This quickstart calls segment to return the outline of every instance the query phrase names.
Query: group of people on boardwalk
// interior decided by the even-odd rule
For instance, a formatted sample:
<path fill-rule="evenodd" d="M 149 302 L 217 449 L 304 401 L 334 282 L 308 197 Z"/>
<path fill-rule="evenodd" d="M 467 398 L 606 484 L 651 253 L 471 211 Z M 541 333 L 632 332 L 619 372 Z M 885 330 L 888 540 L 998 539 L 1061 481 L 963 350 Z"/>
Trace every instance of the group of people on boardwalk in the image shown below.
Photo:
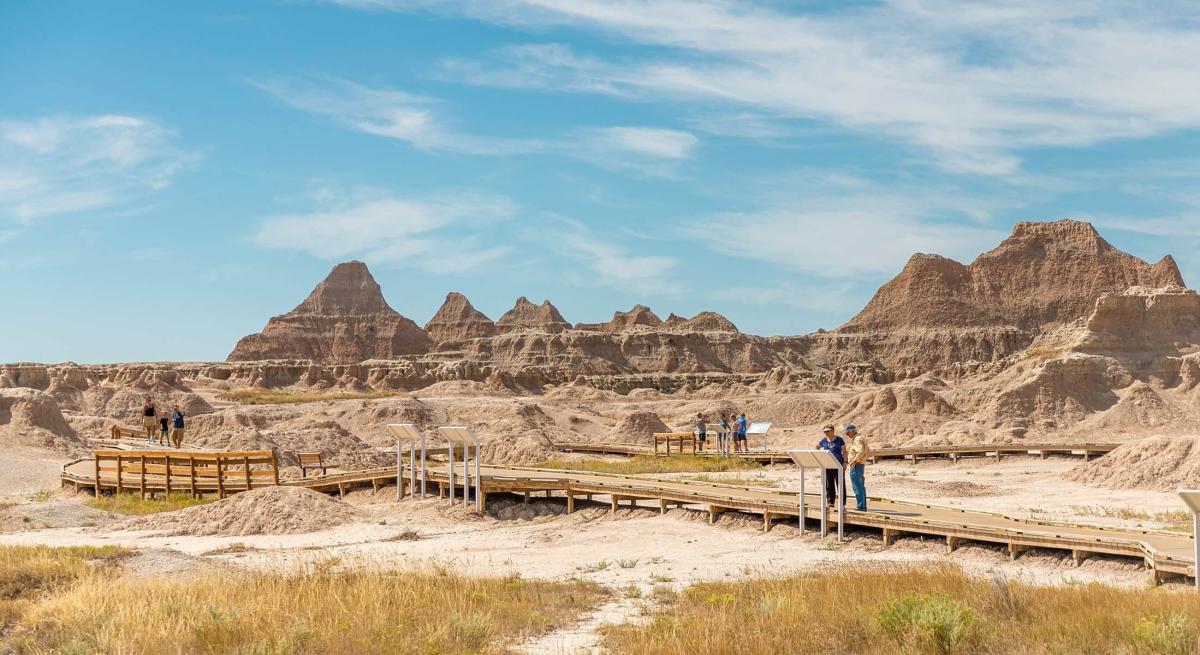
<path fill-rule="evenodd" d="M 732 452 L 747 452 L 747 437 L 748 423 L 744 412 L 739 414 L 735 412 L 721 413 L 716 433 L 717 441 L 717 452 L 724 454 Z M 704 414 L 700 412 L 696 417 L 695 435 L 697 439 L 697 452 L 703 452 L 706 446 L 709 425 Z"/>
<path fill-rule="evenodd" d="M 869 446 L 864 436 L 860 434 L 854 424 L 844 425 L 844 437 L 837 435 L 835 427 L 829 423 L 822 428 L 823 435 L 816 448 L 830 452 L 849 475 L 856 501 L 856 509 L 867 510 L 867 497 L 865 483 L 865 466 L 870 454 Z M 824 493 L 829 505 L 836 506 L 839 482 L 844 487 L 845 481 L 844 477 L 839 481 L 839 469 L 826 469 L 824 477 Z M 846 439 L 851 441 L 847 449 Z"/>
<path fill-rule="evenodd" d="M 155 445 L 181 447 L 184 438 L 185 426 L 184 415 L 178 404 L 173 404 L 169 413 L 165 410 L 160 411 L 152 397 L 146 397 L 142 412 L 142 423 L 147 441 L 147 445 Z"/>

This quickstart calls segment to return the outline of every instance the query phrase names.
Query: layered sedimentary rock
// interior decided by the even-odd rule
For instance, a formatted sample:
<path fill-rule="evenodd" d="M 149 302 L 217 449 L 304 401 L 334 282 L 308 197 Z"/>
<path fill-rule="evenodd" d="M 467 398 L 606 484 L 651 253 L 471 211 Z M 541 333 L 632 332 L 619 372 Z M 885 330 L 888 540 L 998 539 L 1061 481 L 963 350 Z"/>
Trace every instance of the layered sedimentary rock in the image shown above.
<path fill-rule="evenodd" d="M 504 314 L 495 324 L 501 333 L 524 331 L 538 331 L 552 333 L 556 333 L 572 328 L 549 300 L 544 300 L 541 305 L 535 305 L 523 296 L 518 298 L 513 308 Z"/>
<path fill-rule="evenodd" d="M 287 314 L 270 319 L 263 331 L 243 338 L 228 357 L 229 361 L 284 359 L 307 359 L 321 363 L 354 362 L 379 358 L 385 359 L 428 352 L 434 343 L 431 338 L 412 321 L 393 310 L 384 299 L 380 288 L 363 262 L 353 261 L 337 265 L 303 302 Z"/>
<path fill-rule="evenodd" d="M 867 360 L 885 368 L 930 367 L 972 360 L 991 361 L 1010 355 L 1028 346 L 1041 331 L 1088 316 L 1097 298 L 1106 293 L 1117 293 L 1134 286 L 1183 286 L 1182 276 L 1170 255 L 1152 265 L 1110 246 L 1089 223 L 1065 220 L 1044 223 L 1020 222 L 1000 245 L 967 265 L 936 255 L 914 254 L 900 274 L 881 287 L 861 312 L 821 341 L 835 359 L 837 351 L 857 352 Z"/>
<path fill-rule="evenodd" d="M 663 324 L 664 328 L 672 331 L 685 332 L 691 331 L 700 332 L 739 332 L 734 323 L 719 313 L 708 311 L 701 311 L 690 319 L 685 319 L 672 313 Z"/>
<path fill-rule="evenodd" d="M 443 304 L 424 328 L 430 337 L 438 342 L 447 342 L 494 336 L 498 331 L 496 324 L 489 318 L 474 307 L 462 293 L 452 292 L 447 295 Z"/>
<path fill-rule="evenodd" d="M 607 332 L 622 332 L 639 328 L 647 328 L 651 329 L 661 326 L 663 322 L 649 307 L 637 304 L 629 312 L 616 311 L 611 320 L 605 323 L 589 324 L 581 323 L 576 325 L 574 329 Z"/>

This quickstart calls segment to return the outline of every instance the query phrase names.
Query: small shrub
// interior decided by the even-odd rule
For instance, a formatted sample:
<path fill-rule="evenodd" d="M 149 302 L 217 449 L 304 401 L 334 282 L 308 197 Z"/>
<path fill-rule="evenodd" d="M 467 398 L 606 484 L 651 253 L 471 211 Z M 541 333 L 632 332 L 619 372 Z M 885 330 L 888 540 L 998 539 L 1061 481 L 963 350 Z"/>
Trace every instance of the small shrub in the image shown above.
<path fill-rule="evenodd" d="M 959 647 L 969 643 L 977 636 L 977 620 L 975 614 L 968 608 L 944 594 L 931 595 L 909 594 L 886 603 L 877 613 L 876 622 L 881 632 L 890 637 L 903 647 L 911 648 L 920 652 L 934 652 L 940 655 L 951 655 L 958 652 Z"/>
<path fill-rule="evenodd" d="M 638 559 L 619 559 L 618 562 L 618 566 L 623 569 L 631 569 L 636 567 L 639 561 Z"/>
<path fill-rule="evenodd" d="M 1192 620 L 1180 613 L 1175 613 L 1164 618 L 1157 615 L 1140 619 L 1133 628 L 1131 637 L 1135 645 L 1152 653 L 1167 655 L 1185 655 L 1194 651 L 1197 638 L 1195 626 Z"/>

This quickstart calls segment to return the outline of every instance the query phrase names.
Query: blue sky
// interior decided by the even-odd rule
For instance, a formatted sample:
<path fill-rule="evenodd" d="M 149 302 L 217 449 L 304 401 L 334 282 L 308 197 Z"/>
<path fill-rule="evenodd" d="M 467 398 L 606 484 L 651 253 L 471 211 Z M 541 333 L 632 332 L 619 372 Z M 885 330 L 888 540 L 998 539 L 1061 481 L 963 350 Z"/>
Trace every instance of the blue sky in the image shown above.
<path fill-rule="evenodd" d="M 665 315 L 720 310 L 746 332 L 795 335 L 840 325 L 915 252 L 935 252 L 966 261 L 997 244 L 1018 220 L 1076 218 L 1094 221 L 1113 244 L 1151 261 L 1174 253 L 1190 283 L 1200 276 L 1200 9 L 1193 3 L 1020 2 L 990 3 L 914 0 L 872 3 L 580 0 L 343 0 L 339 2 L 5 2 L 0 14 L 0 362 L 222 360 L 238 339 L 298 303 L 336 261 L 367 260 L 393 308 L 423 324 L 452 289 L 495 319 L 520 295 L 551 299 L 571 322 L 595 322 L 640 302 Z"/>

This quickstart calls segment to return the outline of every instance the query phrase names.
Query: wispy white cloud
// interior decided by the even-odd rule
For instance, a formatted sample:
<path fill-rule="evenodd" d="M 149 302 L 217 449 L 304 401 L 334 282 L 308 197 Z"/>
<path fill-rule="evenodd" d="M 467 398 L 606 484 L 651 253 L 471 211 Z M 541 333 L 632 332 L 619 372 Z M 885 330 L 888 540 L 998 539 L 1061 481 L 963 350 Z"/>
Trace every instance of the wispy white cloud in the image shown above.
<path fill-rule="evenodd" d="M 258 82 L 256 86 L 292 107 L 328 118 L 348 129 L 407 142 L 417 149 L 490 156 L 530 154 L 554 154 L 571 157 L 614 168 L 629 168 L 652 174 L 671 171 L 659 164 L 688 158 L 699 141 L 693 134 L 681 130 L 640 126 L 622 126 L 582 128 L 570 134 L 537 139 L 512 139 L 474 134 L 455 127 L 445 116 L 445 111 L 437 100 L 394 89 L 367 86 L 339 78 L 320 77 Z"/>
<path fill-rule="evenodd" d="M 27 224 L 44 217 L 101 209 L 120 210 L 152 193 L 168 186 L 183 168 L 196 160 L 197 156 L 178 147 L 172 131 L 148 119 L 124 115 L 98 115 L 80 117 L 58 116 L 24 120 L 0 119 L 0 215 Z"/>
<path fill-rule="evenodd" d="M 583 275 L 572 272 L 567 274 L 568 281 L 579 286 L 602 286 L 635 293 L 641 296 L 673 296 L 682 293 L 683 286 L 676 277 L 679 260 L 671 256 L 639 254 L 619 242 L 604 237 L 594 230 L 577 221 L 560 220 L 561 229 L 547 229 L 529 237 L 545 244 L 570 261 L 573 267 L 585 266 L 589 274 Z"/>
<path fill-rule="evenodd" d="M 1177 1 L 1133 5 L 1119 0 L 1051 2 L 965 3 L 946 0 L 897 0 L 817 12 L 784 11 L 777 6 L 718 0 L 514 0 L 455 2 L 388 0 L 340 0 L 346 6 L 405 11 L 415 9 L 461 14 L 510 26 L 565 26 L 595 30 L 631 43 L 661 48 L 658 53 L 631 58 L 589 56 L 558 44 L 506 48 L 494 54 L 503 64 L 450 60 L 446 69 L 466 82 L 641 97 L 693 99 L 801 119 L 824 121 L 844 128 L 910 143 L 930 153 L 942 167 L 958 172 L 1005 176 L 1019 169 L 1021 149 L 1048 146 L 1077 146 L 1200 126 L 1200 85 L 1196 84 L 1195 62 L 1200 60 L 1200 5 Z"/>
<path fill-rule="evenodd" d="M 272 216 L 263 220 L 251 238 L 253 243 L 263 248 L 300 251 L 322 259 L 361 258 L 372 263 L 384 263 L 421 268 L 438 273 L 463 272 L 500 258 L 510 251 L 507 245 L 487 245 L 483 234 L 491 223 L 511 217 L 516 209 L 508 198 L 470 193 L 459 193 L 424 199 L 401 198 L 380 190 L 364 189 L 346 192 L 321 189 L 313 194 L 317 206 L 309 211 Z"/>

